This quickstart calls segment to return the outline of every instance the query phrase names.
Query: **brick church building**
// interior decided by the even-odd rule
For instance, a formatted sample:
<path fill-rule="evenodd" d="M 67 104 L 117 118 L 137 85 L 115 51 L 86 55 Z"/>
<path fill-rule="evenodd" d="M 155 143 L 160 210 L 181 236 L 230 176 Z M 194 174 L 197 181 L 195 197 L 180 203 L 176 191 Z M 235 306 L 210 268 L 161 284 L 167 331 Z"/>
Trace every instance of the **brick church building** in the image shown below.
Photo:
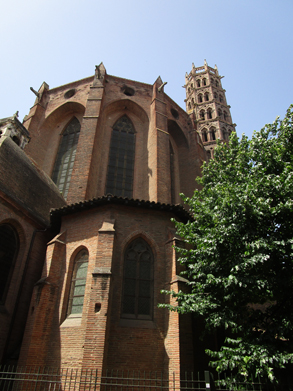
<path fill-rule="evenodd" d="M 0 359 L 3 364 L 33 365 L 63 368 L 79 368 L 155 370 L 179 373 L 184 370 L 202 369 L 201 343 L 196 332 L 198 327 L 190 316 L 182 316 L 157 307 L 159 303 L 168 303 L 172 299 L 161 294 L 161 289 L 185 289 L 185 280 L 181 277 L 173 245 L 181 242 L 176 236 L 172 218 L 186 222 L 190 217 L 180 198 L 180 193 L 191 196 L 196 185 L 195 178 L 200 175 L 202 163 L 212 157 L 217 139 L 228 140 L 229 134 L 235 129 L 217 68 L 210 68 L 205 61 L 204 66 L 192 69 L 185 79 L 186 97 L 186 111 L 182 110 L 164 91 L 164 84 L 160 77 L 151 85 L 108 75 L 102 63 L 96 67 L 95 75 L 52 89 L 44 82 L 36 94 L 35 103 L 22 123 L 14 116 L 0 120 Z"/>

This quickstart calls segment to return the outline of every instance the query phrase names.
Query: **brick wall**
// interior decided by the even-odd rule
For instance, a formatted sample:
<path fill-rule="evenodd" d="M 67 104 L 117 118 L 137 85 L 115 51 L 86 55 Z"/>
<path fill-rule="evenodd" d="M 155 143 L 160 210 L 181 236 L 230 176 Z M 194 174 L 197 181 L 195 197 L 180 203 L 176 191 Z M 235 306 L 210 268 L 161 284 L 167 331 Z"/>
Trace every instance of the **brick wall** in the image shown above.
<path fill-rule="evenodd" d="M 179 195 L 180 191 L 191 196 L 195 186 L 194 180 L 200 173 L 200 168 L 205 158 L 205 153 L 200 140 L 194 128 L 188 115 L 162 91 L 157 90 L 163 82 L 159 77 L 153 86 L 104 74 L 104 78 L 93 83 L 93 78 L 88 78 L 50 90 L 45 90 L 40 101 L 34 105 L 24 124 L 31 133 L 31 142 L 26 146 L 26 151 L 47 174 L 51 176 L 58 149 L 61 133 L 72 118 L 76 116 L 82 125 L 67 199 L 68 203 L 78 202 L 87 199 L 104 195 L 106 182 L 109 149 L 113 125 L 122 115 L 127 115 L 134 125 L 136 137 L 135 166 L 134 170 L 133 193 L 134 198 L 170 203 L 171 199 L 170 155 L 169 139 L 175 151 L 176 193 L 176 202 L 181 202 Z M 71 98 L 67 97 L 66 92 L 74 89 L 75 93 Z M 133 95 L 128 95 L 131 88 Z"/>
<path fill-rule="evenodd" d="M 188 341 L 192 334 L 190 318 L 179 319 L 178 314 L 157 308 L 157 303 L 172 300 L 159 294 L 162 288 L 178 288 L 176 277 L 176 256 L 172 247 L 174 232 L 171 213 L 111 204 L 62 217 L 60 233 L 48 244 L 42 279 L 34 289 L 20 362 L 24 364 L 112 369 L 164 370 L 180 372 L 180 362 L 190 369 L 193 365 L 193 352 Z M 32 139 L 26 150 L 47 174 L 51 176 L 60 140 L 60 134 L 74 115 L 82 125 L 67 199 L 67 203 L 75 203 L 104 195 L 107 175 L 108 159 L 112 130 L 115 123 L 121 116 L 127 115 L 134 125 L 136 142 L 133 188 L 133 198 L 166 203 L 171 202 L 170 141 L 174 151 L 175 203 L 181 202 L 179 192 L 191 196 L 196 185 L 195 178 L 199 175 L 205 154 L 201 141 L 188 115 L 159 88 L 163 83 L 159 77 L 153 86 L 108 75 L 100 68 L 95 77 L 82 80 L 50 90 L 44 90 L 41 99 L 37 100 L 25 122 L 31 134 Z M 154 274 L 154 304 L 152 320 L 133 320 L 121 318 L 121 301 L 123 278 L 123 259 L 125 248 L 135 237 L 142 237 L 152 249 L 155 261 Z M 81 248 L 88 249 L 89 263 L 83 312 L 82 317 L 67 317 L 67 308 L 75 257 Z M 75 89 L 74 93 L 69 99 L 67 92 Z"/>
<path fill-rule="evenodd" d="M 6 299 L 4 304 L 0 306 L 0 322 L 1 326 L 0 335 L 0 361 L 16 364 L 29 309 L 31 296 L 34 284 L 40 277 L 43 265 L 45 254 L 45 243 L 50 237 L 50 233 L 41 233 L 35 230 L 44 229 L 13 206 L 2 198 L 0 198 L 0 224 L 8 224 L 14 229 L 18 236 L 19 240 L 19 247 Z"/>
<path fill-rule="evenodd" d="M 171 299 L 160 294 L 160 290 L 170 286 L 174 265 L 169 253 L 173 251 L 170 239 L 174 233 L 174 227 L 170 220 L 172 215 L 168 212 L 151 211 L 132 207 L 109 205 L 64 217 L 61 229 L 63 237 L 56 237 L 48 246 L 47 255 L 42 277 L 46 282 L 41 288 L 36 286 L 31 305 L 34 309 L 29 318 L 26 335 L 28 349 L 23 349 L 21 363 L 32 365 L 41 364 L 45 365 L 110 369 L 166 370 L 180 364 L 179 333 L 179 319 L 178 314 L 157 308 L 157 304 Z M 126 246 L 137 237 L 142 237 L 150 246 L 154 255 L 154 281 L 153 320 L 134 320 L 121 318 L 121 297 L 122 293 L 124 253 Z M 83 314 L 81 319 L 73 320 L 66 317 L 66 313 L 74 258 L 80 248 L 86 248 L 90 254 Z M 95 268 L 108 268 L 112 274 L 100 272 Z M 97 304 L 101 304 L 101 309 L 96 312 Z M 110 231 L 107 224 L 115 227 Z M 167 349 L 165 342 L 169 340 Z M 177 340 L 173 337 L 176 332 Z"/>

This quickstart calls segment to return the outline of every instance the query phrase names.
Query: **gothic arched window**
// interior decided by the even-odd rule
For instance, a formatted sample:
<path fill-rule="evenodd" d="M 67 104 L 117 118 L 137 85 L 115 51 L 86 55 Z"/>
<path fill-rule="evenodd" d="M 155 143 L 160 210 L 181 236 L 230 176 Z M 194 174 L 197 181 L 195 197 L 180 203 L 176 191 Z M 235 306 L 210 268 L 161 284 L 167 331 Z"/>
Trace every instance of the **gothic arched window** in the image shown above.
<path fill-rule="evenodd" d="M 200 87 L 201 84 L 199 79 L 197 80 L 196 81 L 197 87 Z"/>
<path fill-rule="evenodd" d="M 19 246 L 19 242 L 18 235 L 10 225 L 6 224 L 1 224 L 0 227 L 0 304 L 3 304 L 5 300 L 9 286 L 13 271 L 15 262 L 17 255 Z"/>
<path fill-rule="evenodd" d="M 216 140 L 215 132 L 215 128 L 213 126 L 210 131 L 211 139 L 212 141 Z"/>
<path fill-rule="evenodd" d="M 203 110 L 201 110 L 199 114 L 200 114 L 200 118 L 201 120 L 205 120 L 205 111 Z"/>
<path fill-rule="evenodd" d="M 75 116 L 66 127 L 61 136 L 61 139 L 52 175 L 52 179 L 56 184 L 63 195 L 66 200 L 66 198 L 68 193 L 72 171 L 80 132 L 81 125 Z"/>
<path fill-rule="evenodd" d="M 202 94 L 199 94 L 198 97 L 198 102 L 201 103 L 203 102 L 203 98 Z"/>
<path fill-rule="evenodd" d="M 209 101 L 209 94 L 207 93 L 205 93 L 205 101 Z"/>
<path fill-rule="evenodd" d="M 135 132 L 132 123 L 128 117 L 124 115 L 117 121 L 113 127 L 109 156 L 106 190 L 106 194 L 110 193 L 113 195 L 131 198 L 133 193 L 133 176 L 135 152 Z"/>
<path fill-rule="evenodd" d="M 74 268 L 71 283 L 71 287 L 67 315 L 76 314 L 81 314 L 83 309 L 84 298 L 86 282 L 87 273 L 88 265 L 88 254 L 87 250 L 81 250 L 75 258 L 74 264 Z"/>
<path fill-rule="evenodd" d="M 138 238 L 131 242 L 125 251 L 124 262 L 123 292 L 122 305 L 122 317 L 136 319 L 152 319 L 153 307 L 153 254 L 151 249 L 147 243 L 142 238 Z"/>
<path fill-rule="evenodd" d="M 202 136 L 203 142 L 207 142 L 208 140 L 207 133 L 207 129 L 204 128 L 202 131 Z"/>
<path fill-rule="evenodd" d="M 207 117 L 208 119 L 212 119 L 212 110 L 210 107 L 207 111 Z"/>
<path fill-rule="evenodd" d="M 229 139 L 229 135 L 226 129 L 227 128 L 222 128 L 222 131 L 224 140 L 228 140 Z"/>

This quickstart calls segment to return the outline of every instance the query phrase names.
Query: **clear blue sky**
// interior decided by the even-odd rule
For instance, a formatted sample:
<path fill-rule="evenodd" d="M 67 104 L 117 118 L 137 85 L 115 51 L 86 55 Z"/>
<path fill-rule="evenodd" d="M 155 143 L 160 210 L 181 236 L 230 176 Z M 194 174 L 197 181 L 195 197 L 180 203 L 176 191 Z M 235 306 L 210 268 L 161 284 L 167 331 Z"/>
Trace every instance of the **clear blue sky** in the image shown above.
<path fill-rule="evenodd" d="M 38 89 L 44 80 L 51 88 L 93 75 L 96 64 L 103 62 L 109 74 L 152 84 L 159 75 L 167 84 L 164 91 L 184 109 L 185 92 L 183 88 L 185 72 L 189 72 L 193 63 L 197 66 L 202 66 L 205 58 L 210 66 L 217 64 L 220 74 L 226 76 L 222 81 L 238 135 L 244 134 L 251 136 L 253 130 L 273 121 L 277 115 L 284 116 L 286 110 L 293 101 L 293 78 L 292 74 L 293 46 L 293 0 L 180 0 L 104 0 L 25 0 L 2 0 L 0 4 L 1 21 L 0 28 L 1 70 L 0 75 L 1 91 L 0 118 L 11 116 L 19 109 L 21 121 L 33 104 L 35 97 L 29 88 Z"/>

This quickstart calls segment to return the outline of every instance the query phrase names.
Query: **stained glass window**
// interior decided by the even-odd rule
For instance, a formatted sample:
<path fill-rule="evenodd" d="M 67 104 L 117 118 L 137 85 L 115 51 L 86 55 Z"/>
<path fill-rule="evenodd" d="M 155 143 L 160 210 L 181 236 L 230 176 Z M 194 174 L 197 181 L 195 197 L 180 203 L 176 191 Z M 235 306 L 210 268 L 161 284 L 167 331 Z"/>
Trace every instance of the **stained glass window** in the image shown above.
<path fill-rule="evenodd" d="M 68 193 L 72 171 L 75 158 L 76 152 L 80 131 L 81 126 L 77 118 L 75 116 L 70 123 L 66 127 L 62 135 L 53 171 L 52 178 L 65 198 L 66 199 Z"/>
<path fill-rule="evenodd" d="M 17 234 L 11 226 L 7 224 L 2 224 L 0 227 L 0 304 L 4 302 L 6 297 L 13 271 L 14 265 L 18 250 L 18 243 L 19 243 Z"/>
<path fill-rule="evenodd" d="M 84 296 L 85 292 L 86 281 L 88 265 L 88 254 L 86 250 L 81 250 L 83 251 L 79 252 L 76 258 L 75 263 L 72 279 L 71 285 L 71 289 L 68 308 L 68 315 L 73 314 L 81 314 L 83 309 Z"/>
<path fill-rule="evenodd" d="M 138 238 L 131 243 L 126 250 L 125 254 L 124 263 L 123 293 L 122 306 L 122 317 L 137 319 L 152 319 L 153 303 L 153 255 L 151 250 L 147 243 L 142 239 Z"/>
<path fill-rule="evenodd" d="M 135 132 L 132 123 L 127 116 L 122 116 L 115 124 L 112 132 L 108 166 L 106 190 L 106 194 L 110 193 L 113 195 L 131 198 L 133 190 L 133 175 L 135 151 Z"/>

